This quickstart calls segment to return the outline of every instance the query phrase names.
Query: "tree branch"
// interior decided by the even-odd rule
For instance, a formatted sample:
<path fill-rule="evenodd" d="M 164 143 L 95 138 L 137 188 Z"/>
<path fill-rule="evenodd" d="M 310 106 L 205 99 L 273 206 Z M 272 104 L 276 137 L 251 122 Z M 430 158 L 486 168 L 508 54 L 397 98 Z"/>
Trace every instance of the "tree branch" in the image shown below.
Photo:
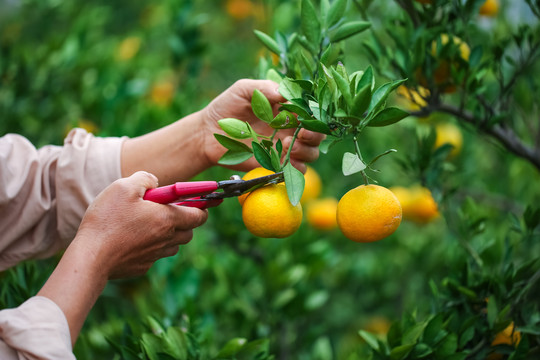
<path fill-rule="evenodd" d="M 518 156 L 528 161 L 540 171 L 540 149 L 524 144 L 522 140 L 516 134 L 513 130 L 507 127 L 497 124 L 490 127 L 483 126 L 483 122 L 480 121 L 471 113 L 453 106 L 445 104 L 435 104 L 435 105 L 425 108 L 420 111 L 411 113 L 412 116 L 424 117 L 428 115 L 432 112 L 443 112 L 454 116 L 477 127 L 479 130 L 496 139 L 508 150 Z"/>

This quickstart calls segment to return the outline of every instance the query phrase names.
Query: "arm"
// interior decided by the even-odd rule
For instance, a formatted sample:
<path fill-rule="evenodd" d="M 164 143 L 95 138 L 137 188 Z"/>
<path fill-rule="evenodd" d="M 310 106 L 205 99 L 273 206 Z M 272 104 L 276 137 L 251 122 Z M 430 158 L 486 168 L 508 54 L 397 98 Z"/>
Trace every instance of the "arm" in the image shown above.
<path fill-rule="evenodd" d="M 188 243 L 192 237 L 192 229 L 204 223 L 207 217 L 207 211 L 194 208 L 158 204 L 141 199 L 146 190 L 157 185 L 157 178 L 147 173 L 139 172 L 130 177 L 116 181 L 99 195 L 86 212 L 77 235 L 66 251 L 50 277 L 36 296 L 30 299 L 17 308 L 0 311 L 0 358 L 15 358 L 74 359 L 71 349 L 88 314 L 109 279 L 143 275 L 157 259 L 177 254 L 180 245 Z"/>
<path fill-rule="evenodd" d="M 270 135 L 273 130 L 266 124 L 256 118 L 251 109 L 251 97 L 254 90 L 259 88 L 269 100 L 273 106 L 276 114 L 280 103 L 286 100 L 277 92 L 278 84 L 268 80 L 239 80 L 215 99 L 204 109 L 188 116 L 166 127 L 140 137 L 127 140 L 124 144 L 122 151 L 122 174 L 125 176 L 139 170 L 143 170 L 151 172 L 158 176 L 161 185 L 188 179 L 208 168 L 215 165 L 226 150 L 215 139 L 212 133 L 223 133 L 216 122 L 223 118 L 230 117 L 237 118 L 249 122 L 258 133 Z M 305 162 L 310 162 L 316 160 L 318 156 L 318 146 L 323 139 L 324 135 L 302 129 L 291 153 L 293 165 L 305 172 Z M 279 131 L 278 135 L 282 140 L 285 154 L 291 142 L 294 129 Z M 233 168 L 238 170 L 246 171 L 258 165 L 253 158 Z"/>
<path fill-rule="evenodd" d="M 83 219 L 77 235 L 66 251 L 55 270 L 38 294 L 54 301 L 64 313 L 69 325 L 72 343 L 74 343 L 88 313 L 103 290 L 109 279 L 130 277 L 143 275 L 157 259 L 175 255 L 178 251 L 179 245 L 188 243 L 192 237 L 192 229 L 203 224 L 207 218 L 207 211 L 194 208 L 158 204 L 141 199 L 146 190 L 157 186 L 157 179 L 148 173 L 138 172 L 130 177 L 116 181 L 101 194 L 89 208 Z"/>
<path fill-rule="evenodd" d="M 122 138 L 97 138 L 80 129 L 72 131 L 65 140 L 64 146 L 47 146 L 37 149 L 26 139 L 19 135 L 11 134 L 0 137 L 0 234 L 0 271 L 8 268 L 25 259 L 39 257 L 47 257 L 66 247 L 74 237 L 83 215 L 90 202 L 108 185 L 120 177 L 120 154 Z"/>

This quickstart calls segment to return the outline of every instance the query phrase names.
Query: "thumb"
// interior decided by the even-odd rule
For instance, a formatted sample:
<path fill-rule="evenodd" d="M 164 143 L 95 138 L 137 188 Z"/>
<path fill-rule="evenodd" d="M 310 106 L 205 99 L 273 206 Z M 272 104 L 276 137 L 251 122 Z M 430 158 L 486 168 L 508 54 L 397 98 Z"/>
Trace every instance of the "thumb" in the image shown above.
<path fill-rule="evenodd" d="M 139 171 L 124 179 L 126 183 L 130 186 L 132 186 L 137 189 L 137 193 L 142 197 L 148 189 L 156 188 L 158 185 L 158 178 L 154 175 L 148 172 L 144 171 Z"/>

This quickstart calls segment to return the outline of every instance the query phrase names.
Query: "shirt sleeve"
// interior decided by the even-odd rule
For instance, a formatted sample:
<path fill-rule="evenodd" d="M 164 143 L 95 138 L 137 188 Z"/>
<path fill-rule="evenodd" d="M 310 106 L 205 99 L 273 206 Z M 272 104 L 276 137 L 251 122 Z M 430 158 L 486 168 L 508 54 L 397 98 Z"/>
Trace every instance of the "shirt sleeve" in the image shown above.
<path fill-rule="evenodd" d="M 40 296 L 36 296 L 29 299 L 17 308 L 0 310 L 0 358 L 5 360 L 18 359 L 75 359 L 72 349 L 69 329 L 67 321 L 61 309 L 50 299 Z"/>
<path fill-rule="evenodd" d="M 107 186 L 121 176 L 120 156 L 122 144 L 125 138 L 102 138 L 96 137 L 82 129 L 73 129 L 64 140 L 64 146 L 47 146 L 37 149 L 26 139 L 20 135 L 10 134 L 0 137 L 0 235 L 0 271 L 13 266 L 26 259 L 48 257 L 67 247 L 73 238 L 84 214 L 91 201 Z"/>

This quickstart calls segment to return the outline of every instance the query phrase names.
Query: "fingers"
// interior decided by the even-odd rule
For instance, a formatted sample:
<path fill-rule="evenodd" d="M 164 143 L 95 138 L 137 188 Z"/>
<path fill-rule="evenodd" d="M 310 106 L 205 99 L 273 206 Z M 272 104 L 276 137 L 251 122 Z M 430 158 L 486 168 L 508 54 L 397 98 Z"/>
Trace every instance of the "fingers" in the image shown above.
<path fill-rule="evenodd" d="M 279 93 L 278 89 L 279 85 L 273 81 L 269 80 L 259 80 L 243 79 L 238 81 L 233 85 L 233 89 L 238 92 L 241 96 L 250 101 L 254 90 L 257 89 L 261 91 L 268 99 L 272 103 L 283 102 L 287 100 Z"/>
<path fill-rule="evenodd" d="M 325 137 L 326 135 L 302 129 L 299 133 L 297 139 L 294 144 L 291 153 L 291 160 L 294 160 L 302 162 L 312 162 L 318 159 L 319 155 L 319 146 L 321 142 Z M 284 154 L 290 145 L 292 140 L 292 136 L 289 136 L 284 139 L 283 138 Z"/>

